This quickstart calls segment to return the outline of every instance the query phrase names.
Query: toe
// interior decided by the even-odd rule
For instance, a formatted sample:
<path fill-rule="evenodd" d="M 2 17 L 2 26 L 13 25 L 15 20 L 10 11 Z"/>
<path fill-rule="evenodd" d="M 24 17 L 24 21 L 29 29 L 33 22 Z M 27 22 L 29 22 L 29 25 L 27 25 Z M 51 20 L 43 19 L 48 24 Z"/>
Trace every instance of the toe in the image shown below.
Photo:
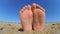
<path fill-rule="evenodd" d="M 25 11 L 27 8 L 27 6 L 26 6 L 22 8 L 21 12 Z"/>
<path fill-rule="evenodd" d="M 23 7 L 22 11 L 23 11 L 27 9 L 27 6 Z"/>
<path fill-rule="evenodd" d="M 31 6 L 29 4 L 28 6 L 28 10 L 31 10 Z"/>
<path fill-rule="evenodd" d="M 34 2 L 32 5 L 32 9 L 36 9 L 36 4 Z"/>
<path fill-rule="evenodd" d="M 21 11 L 19 11 L 19 14 L 21 14 Z"/>
<path fill-rule="evenodd" d="M 24 6 L 21 10 L 21 14 L 25 9 L 25 8 Z"/>
<path fill-rule="evenodd" d="M 27 8 L 28 10 L 27 6 L 24 6 L 21 10 L 20 12 L 19 10 L 19 14 L 22 14 Z"/>
<path fill-rule="evenodd" d="M 23 13 L 23 9 L 22 8 L 20 12 L 19 10 L 19 14 Z"/>
<path fill-rule="evenodd" d="M 20 14 L 23 12 L 19 11 L 19 15 Z"/>
<path fill-rule="evenodd" d="M 25 8 L 26 6 L 21 9 L 25 10 Z"/>
<path fill-rule="evenodd" d="M 45 9 L 43 9 L 40 5 L 36 4 L 36 8 L 41 9 L 43 11 L 45 11 Z"/>
<path fill-rule="evenodd" d="M 25 10 L 29 8 L 26 8 L 29 6 L 25 6 Z"/>

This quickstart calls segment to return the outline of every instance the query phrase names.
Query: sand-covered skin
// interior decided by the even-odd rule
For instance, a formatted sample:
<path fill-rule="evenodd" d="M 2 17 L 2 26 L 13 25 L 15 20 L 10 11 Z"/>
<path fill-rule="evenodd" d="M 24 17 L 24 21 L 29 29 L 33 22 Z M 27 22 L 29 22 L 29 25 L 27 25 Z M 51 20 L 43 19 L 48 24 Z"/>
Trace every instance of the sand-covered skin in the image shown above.
<path fill-rule="evenodd" d="M 60 34 L 60 23 L 49 23 L 45 24 L 45 28 L 43 32 L 39 31 L 35 32 L 33 31 L 23 32 L 21 28 L 22 28 L 21 24 L 13 23 L 4 23 L 0 22 L 0 34 Z"/>

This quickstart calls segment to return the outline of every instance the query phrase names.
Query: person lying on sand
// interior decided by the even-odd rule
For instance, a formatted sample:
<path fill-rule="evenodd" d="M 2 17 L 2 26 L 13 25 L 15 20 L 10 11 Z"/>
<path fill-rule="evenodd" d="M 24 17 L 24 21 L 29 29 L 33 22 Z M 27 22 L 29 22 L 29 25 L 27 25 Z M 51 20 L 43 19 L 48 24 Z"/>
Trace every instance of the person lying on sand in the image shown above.
<path fill-rule="evenodd" d="M 37 4 L 33 3 L 32 6 L 28 5 L 24 6 L 20 12 L 19 10 L 20 15 L 21 23 L 22 21 L 23 30 L 26 31 L 31 31 L 33 29 L 35 31 L 39 31 L 37 30 L 43 31 L 44 30 L 45 18 L 45 11 L 42 7 Z"/>

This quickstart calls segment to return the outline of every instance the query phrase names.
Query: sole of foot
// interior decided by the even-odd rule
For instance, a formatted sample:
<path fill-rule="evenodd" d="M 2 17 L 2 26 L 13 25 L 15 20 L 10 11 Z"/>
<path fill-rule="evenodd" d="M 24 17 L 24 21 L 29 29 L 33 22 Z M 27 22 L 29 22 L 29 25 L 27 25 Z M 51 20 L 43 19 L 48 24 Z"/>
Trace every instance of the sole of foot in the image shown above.
<path fill-rule="evenodd" d="M 24 31 L 28 31 L 32 30 L 32 24 L 33 16 L 32 12 L 31 7 L 30 5 L 23 7 L 21 11 L 18 13 L 20 13 L 20 17 L 22 25 L 22 27 Z"/>
<path fill-rule="evenodd" d="M 36 31 L 41 30 L 41 32 L 44 28 L 45 18 L 45 11 L 42 7 L 37 4 L 33 3 L 32 7 L 33 17 L 33 30 Z"/>

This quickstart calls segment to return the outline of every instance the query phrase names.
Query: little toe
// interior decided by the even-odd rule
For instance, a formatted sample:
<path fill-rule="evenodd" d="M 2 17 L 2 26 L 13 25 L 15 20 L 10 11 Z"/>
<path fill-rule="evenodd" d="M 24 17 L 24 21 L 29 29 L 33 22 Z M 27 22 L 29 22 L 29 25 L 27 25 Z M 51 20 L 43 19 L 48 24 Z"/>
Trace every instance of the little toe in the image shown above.
<path fill-rule="evenodd" d="M 23 12 L 19 11 L 19 15 L 20 14 Z"/>
<path fill-rule="evenodd" d="M 28 6 L 28 10 L 31 10 L 31 6 L 29 4 Z"/>

